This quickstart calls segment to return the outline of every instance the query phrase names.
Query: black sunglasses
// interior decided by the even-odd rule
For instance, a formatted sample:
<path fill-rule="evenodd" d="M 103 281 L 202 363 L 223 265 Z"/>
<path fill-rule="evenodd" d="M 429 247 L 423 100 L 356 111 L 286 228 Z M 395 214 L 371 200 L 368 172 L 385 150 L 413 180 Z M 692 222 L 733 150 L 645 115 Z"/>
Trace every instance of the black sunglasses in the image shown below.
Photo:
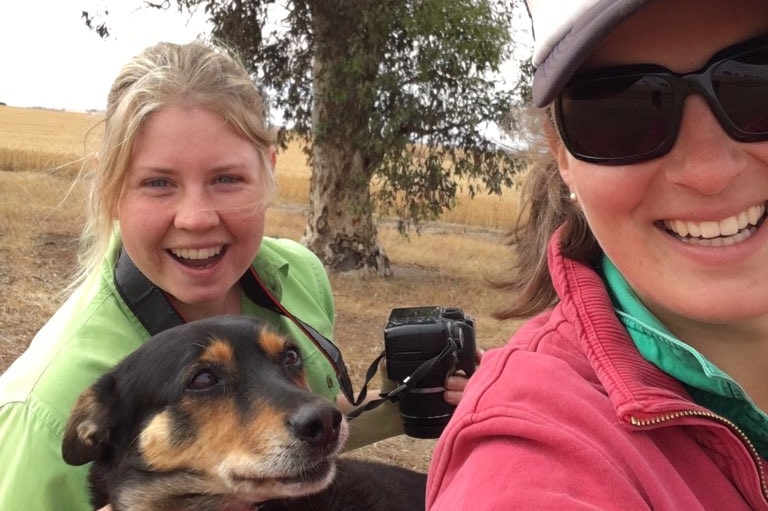
<path fill-rule="evenodd" d="M 678 133 L 685 99 L 690 94 L 702 94 L 727 135 L 739 142 L 768 141 L 768 35 L 732 46 L 719 52 L 700 71 L 678 75 L 659 65 L 632 65 L 607 68 L 581 74 L 572 79 L 554 102 L 554 120 L 562 140 L 569 152 L 578 159 L 600 165 L 626 165 L 650 160 L 665 155 L 672 149 Z"/>

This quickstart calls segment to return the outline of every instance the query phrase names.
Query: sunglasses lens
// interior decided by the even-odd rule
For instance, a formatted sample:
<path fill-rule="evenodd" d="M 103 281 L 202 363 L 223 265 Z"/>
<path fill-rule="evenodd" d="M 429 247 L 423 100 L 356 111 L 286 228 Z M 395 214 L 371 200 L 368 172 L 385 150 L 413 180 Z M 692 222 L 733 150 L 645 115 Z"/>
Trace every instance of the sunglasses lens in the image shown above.
<path fill-rule="evenodd" d="M 763 48 L 722 62 L 712 69 L 711 75 L 713 88 L 723 111 L 730 121 L 741 133 L 733 133 L 734 139 L 748 141 L 765 140 L 768 133 L 768 48 Z"/>
<path fill-rule="evenodd" d="M 567 88 L 558 100 L 558 124 L 565 144 L 574 155 L 593 161 L 602 161 L 607 164 L 622 164 L 622 159 L 640 161 L 653 155 L 670 136 L 675 124 L 674 101 L 672 86 L 664 77 L 651 74 L 641 74 L 600 78 L 574 83 Z"/>

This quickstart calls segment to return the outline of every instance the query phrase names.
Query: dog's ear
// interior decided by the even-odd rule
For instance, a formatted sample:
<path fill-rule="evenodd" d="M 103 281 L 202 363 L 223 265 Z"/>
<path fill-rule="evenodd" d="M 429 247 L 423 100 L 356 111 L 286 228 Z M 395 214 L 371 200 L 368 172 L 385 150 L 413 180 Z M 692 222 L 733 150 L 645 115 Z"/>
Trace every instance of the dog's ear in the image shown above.
<path fill-rule="evenodd" d="M 81 465 L 94 460 L 98 457 L 101 447 L 109 442 L 110 422 L 110 408 L 108 396 L 113 395 L 115 387 L 114 378 L 110 373 L 100 378 L 96 384 L 86 390 L 80 395 L 71 412 L 66 427 L 62 447 L 62 454 L 64 461 L 71 465 Z"/>

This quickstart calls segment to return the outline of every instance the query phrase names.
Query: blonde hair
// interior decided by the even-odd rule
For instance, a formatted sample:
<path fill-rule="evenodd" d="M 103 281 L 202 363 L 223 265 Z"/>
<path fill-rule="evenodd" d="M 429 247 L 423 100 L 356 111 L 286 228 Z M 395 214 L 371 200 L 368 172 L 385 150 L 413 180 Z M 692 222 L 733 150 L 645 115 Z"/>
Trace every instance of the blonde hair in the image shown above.
<path fill-rule="evenodd" d="M 589 265 L 596 265 L 599 261 L 601 250 L 581 211 L 569 198 L 570 192 L 561 177 L 556 163 L 548 147 L 547 137 L 557 137 L 546 109 L 531 109 L 524 114 L 531 129 L 526 130 L 529 135 L 529 166 L 521 192 L 521 203 L 516 221 L 506 240 L 513 252 L 513 262 L 508 274 L 493 282 L 494 287 L 513 291 L 514 300 L 510 306 L 493 314 L 496 318 L 505 319 L 530 317 L 557 303 L 557 296 L 550 277 L 547 261 L 547 247 L 554 232 L 563 225 L 560 235 L 560 247 L 564 256 Z"/>
<path fill-rule="evenodd" d="M 250 141 L 258 148 L 262 158 L 264 196 L 268 199 L 274 193 L 275 185 L 270 153 L 274 138 L 267 125 L 261 94 L 245 69 L 232 53 L 221 47 L 196 41 L 182 45 L 163 42 L 147 48 L 128 62 L 119 73 L 109 91 L 104 130 L 104 137 L 96 166 L 90 179 L 90 192 L 80 251 L 80 269 L 75 283 L 80 282 L 97 269 L 108 252 L 113 231 L 117 205 L 131 162 L 131 154 L 137 131 L 152 113 L 169 106 L 202 107 L 220 114 L 246 139 Z"/>

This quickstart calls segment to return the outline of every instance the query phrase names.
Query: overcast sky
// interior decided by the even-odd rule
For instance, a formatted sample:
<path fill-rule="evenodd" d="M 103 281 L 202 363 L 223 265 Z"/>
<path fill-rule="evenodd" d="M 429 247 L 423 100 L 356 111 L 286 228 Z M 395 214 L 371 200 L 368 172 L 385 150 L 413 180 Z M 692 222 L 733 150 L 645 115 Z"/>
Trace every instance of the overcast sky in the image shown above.
<path fill-rule="evenodd" d="M 90 109 L 104 109 L 110 84 L 125 62 L 146 47 L 159 41 L 188 42 L 207 29 L 202 15 L 192 17 L 175 11 L 137 10 L 138 0 L 0 0 L 0 101 L 12 106 L 37 107 L 83 111 Z M 82 10 L 98 10 L 106 7 L 109 11 L 108 22 L 113 34 L 105 41 L 86 27 L 81 17 Z"/>
<path fill-rule="evenodd" d="M 203 14 L 192 15 L 179 13 L 175 10 L 137 9 L 142 0 L 0 0 L 0 101 L 12 106 L 35 107 L 80 111 L 104 109 L 109 88 L 120 68 L 132 57 L 148 46 L 160 41 L 187 42 L 208 30 Z M 105 40 L 87 28 L 81 17 L 82 11 L 96 12 L 109 10 L 107 21 L 111 31 L 110 37 Z M 524 53 L 529 43 L 528 20 L 526 15 L 521 22 L 521 32 L 517 36 Z M 490 126 L 489 137 L 499 138 L 497 130 Z M 514 66 L 510 68 L 510 75 L 514 75 Z"/>

